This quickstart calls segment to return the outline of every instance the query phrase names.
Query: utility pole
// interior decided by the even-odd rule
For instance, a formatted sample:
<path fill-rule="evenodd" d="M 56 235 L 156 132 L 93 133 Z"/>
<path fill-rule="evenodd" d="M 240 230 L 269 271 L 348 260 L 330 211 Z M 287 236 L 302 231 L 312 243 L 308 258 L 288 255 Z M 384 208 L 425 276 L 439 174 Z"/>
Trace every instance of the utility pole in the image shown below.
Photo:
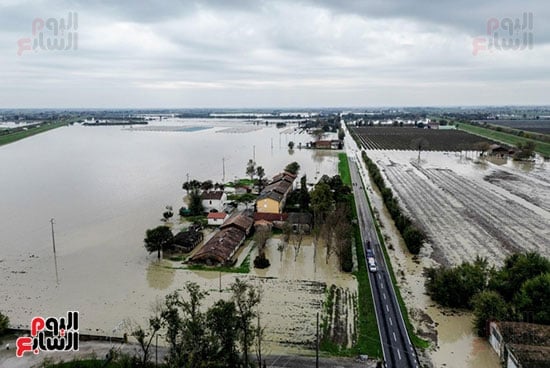
<path fill-rule="evenodd" d="M 52 218 L 50 219 L 51 227 L 52 239 L 53 249 L 54 259 L 56 278 L 56 284 L 59 285 L 58 272 L 58 270 L 56 256 L 55 238 L 54 231 L 54 218 Z"/>
<path fill-rule="evenodd" d="M 225 183 L 225 159 L 226 158 L 222 157 L 222 173 L 223 171 L 222 178 L 222 183 Z"/>
<path fill-rule="evenodd" d="M 319 368 L 319 312 L 317 312 L 316 332 L 316 368 Z"/>
<path fill-rule="evenodd" d="M 255 145 L 253 145 L 253 159 L 254 163 L 256 163 L 255 156 Z"/>

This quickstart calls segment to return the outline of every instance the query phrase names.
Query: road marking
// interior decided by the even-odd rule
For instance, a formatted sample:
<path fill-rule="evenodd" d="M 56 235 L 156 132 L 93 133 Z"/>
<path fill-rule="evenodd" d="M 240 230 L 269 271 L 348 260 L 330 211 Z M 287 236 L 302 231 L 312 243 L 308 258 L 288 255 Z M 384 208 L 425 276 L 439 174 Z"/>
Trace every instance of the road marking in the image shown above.
<path fill-rule="evenodd" d="M 399 360 L 401 360 L 401 357 L 400 350 L 397 350 Z"/>
<path fill-rule="evenodd" d="M 389 321 L 391 326 L 393 326 L 392 319 L 393 318 L 389 317 Z"/>
<path fill-rule="evenodd" d="M 386 305 L 387 312 L 389 312 L 389 308 L 387 304 Z"/>
<path fill-rule="evenodd" d="M 383 298 L 386 299 L 386 295 L 387 294 L 383 293 Z"/>
<path fill-rule="evenodd" d="M 393 334 L 394 341 L 397 341 L 396 337 L 395 332 L 391 333 Z"/>

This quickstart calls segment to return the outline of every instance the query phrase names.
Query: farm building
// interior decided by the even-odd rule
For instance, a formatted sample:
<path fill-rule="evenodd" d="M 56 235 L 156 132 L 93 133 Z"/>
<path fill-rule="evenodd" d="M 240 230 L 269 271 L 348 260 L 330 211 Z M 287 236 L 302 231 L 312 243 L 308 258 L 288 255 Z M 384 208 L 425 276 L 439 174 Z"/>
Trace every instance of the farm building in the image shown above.
<path fill-rule="evenodd" d="M 219 226 L 223 224 L 228 217 L 228 214 L 225 212 L 210 212 L 207 216 L 208 225 L 213 226 Z"/>
<path fill-rule="evenodd" d="M 313 218 L 311 214 L 307 213 L 288 213 L 288 223 L 291 225 L 293 232 L 298 233 L 309 234 L 312 228 L 313 224 Z"/>
<path fill-rule="evenodd" d="M 170 246 L 171 250 L 179 251 L 187 253 L 194 249 L 203 239 L 203 234 L 198 227 L 193 226 L 188 229 L 177 234 L 173 239 L 172 245 Z"/>
<path fill-rule="evenodd" d="M 541 368 L 550 366 L 550 326 L 529 323 L 513 322 L 490 322 L 490 331 L 489 342 L 499 357 L 505 368 Z"/>
<path fill-rule="evenodd" d="M 189 261 L 196 263 L 203 263 L 209 265 L 230 264 L 233 262 L 233 258 L 237 251 L 244 242 L 247 236 L 251 231 L 253 223 L 253 219 L 245 213 L 240 213 L 231 216 L 220 228 L 220 230 L 207 242 L 203 246 Z"/>
<path fill-rule="evenodd" d="M 282 229 L 284 224 L 288 218 L 288 214 L 286 213 L 263 213 L 255 212 L 254 215 L 254 219 L 255 223 L 259 221 L 265 221 L 271 223 L 273 227 L 278 229 Z"/>
<path fill-rule="evenodd" d="M 312 142 L 311 146 L 316 149 L 333 149 L 337 150 L 338 149 L 342 149 L 343 145 L 343 142 L 339 140 L 318 140 L 320 141 Z"/>
<path fill-rule="evenodd" d="M 235 228 L 227 228 L 221 230 L 213 237 L 191 258 L 190 262 L 203 263 L 208 265 L 229 264 L 239 247 L 243 244 L 246 237 L 243 232 Z"/>
<path fill-rule="evenodd" d="M 202 204 L 205 211 L 209 212 L 212 210 L 216 210 L 220 212 L 223 211 L 224 204 L 227 202 L 227 195 L 222 191 L 204 191 L 201 195 Z"/>
<path fill-rule="evenodd" d="M 256 201 L 256 211 L 260 213 L 282 213 L 288 193 L 294 188 L 294 183 L 296 176 L 286 172 L 276 175 L 272 180 L 261 192 Z"/>

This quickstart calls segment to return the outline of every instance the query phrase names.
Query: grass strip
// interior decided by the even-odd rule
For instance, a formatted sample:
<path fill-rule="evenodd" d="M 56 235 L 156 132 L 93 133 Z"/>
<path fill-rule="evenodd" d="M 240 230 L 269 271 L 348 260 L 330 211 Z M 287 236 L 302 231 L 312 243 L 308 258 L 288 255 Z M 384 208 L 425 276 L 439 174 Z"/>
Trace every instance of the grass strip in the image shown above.
<path fill-rule="evenodd" d="M 67 122 L 63 121 L 64 122 L 53 122 L 40 124 L 40 126 L 31 127 L 27 130 L 19 130 L 12 132 L 8 132 L 0 135 L 0 146 L 15 142 L 22 139 L 41 133 L 67 125 Z"/>
<path fill-rule="evenodd" d="M 486 128 L 465 123 L 461 122 L 462 123 L 458 123 L 458 129 L 473 134 L 487 138 L 507 144 L 513 146 L 517 146 L 517 144 L 522 143 L 531 142 L 535 143 L 535 151 L 545 157 L 550 157 L 550 143 L 541 142 L 536 140 L 518 136 L 510 133 L 501 132 Z"/>

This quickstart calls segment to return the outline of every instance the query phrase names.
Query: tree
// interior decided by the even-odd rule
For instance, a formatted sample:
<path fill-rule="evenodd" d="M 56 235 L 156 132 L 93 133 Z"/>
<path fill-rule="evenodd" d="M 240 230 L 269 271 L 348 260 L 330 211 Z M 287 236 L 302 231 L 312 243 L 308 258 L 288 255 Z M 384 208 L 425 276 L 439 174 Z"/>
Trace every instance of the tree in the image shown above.
<path fill-rule="evenodd" d="M 167 205 L 165 208 L 167 210 L 163 213 L 163 217 L 164 221 L 168 221 L 172 216 L 173 218 L 173 210 L 172 206 Z"/>
<path fill-rule="evenodd" d="M 2 336 L 5 332 L 7 329 L 9 325 L 9 318 L 5 315 L 0 312 L 0 336 Z"/>
<path fill-rule="evenodd" d="M 534 323 L 549 325 L 550 323 L 550 273 L 545 273 L 526 281 L 521 288 L 515 299 L 515 305 L 517 306 L 517 310 L 520 314 L 527 313 L 532 313 Z"/>
<path fill-rule="evenodd" d="M 162 322 L 160 316 L 154 316 L 149 319 L 149 325 L 146 331 L 139 325 L 133 328 L 130 333 L 137 341 L 142 351 L 141 362 L 140 360 L 141 367 L 146 367 L 149 361 L 150 357 L 149 353 L 152 342 L 155 336 L 162 326 Z"/>
<path fill-rule="evenodd" d="M 531 159 L 534 155 L 534 151 L 536 147 L 536 146 L 535 142 L 531 141 L 527 141 L 523 143 L 521 143 L 521 142 L 517 144 L 518 151 L 514 154 L 514 159 L 518 160 L 522 160 Z"/>
<path fill-rule="evenodd" d="M 315 139 L 315 141 L 318 141 L 322 139 L 325 134 L 325 131 L 322 129 L 315 129 L 315 130 L 311 132 L 311 134 Z"/>
<path fill-rule="evenodd" d="M 227 301 L 220 299 L 207 311 L 206 318 L 206 323 L 209 333 L 209 342 L 211 346 L 209 356 L 209 361 L 216 361 L 220 367 L 236 367 L 240 364 L 240 360 L 237 349 L 238 336 L 239 332 L 238 327 L 239 321 L 237 314 L 235 303 L 232 301 Z"/>
<path fill-rule="evenodd" d="M 424 233 L 414 226 L 408 226 L 403 233 L 403 238 L 406 245 L 410 252 L 415 255 L 419 253 L 425 238 Z"/>
<path fill-rule="evenodd" d="M 200 186 L 201 189 L 205 191 L 208 191 L 214 188 L 214 184 L 213 184 L 212 180 L 207 180 L 203 182 L 202 182 Z"/>
<path fill-rule="evenodd" d="M 476 294 L 486 289 L 489 272 L 488 265 L 485 259 L 477 258 L 474 263 L 465 262 L 458 266 L 453 268 L 435 268 L 428 269 L 426 286 L 429 293 L 433 299 L 442 305 L 449 307 L 468 308 L 472 306 L 472 297 Z"/>
<path fill-rule="evenodd" d="M 294 174 L 292 175 L 297 175 L 300 169 L 300 165 L 296 162 L 292 162 L 286 166 L 284 170 L 289 173 Z"/>
<path fill-rule="evenodd" d="M 491 320 L 506 320 L 508 316 L 508 308 L 503 298 L 497 293 L 493 291 L 484 291 L 474 296 L 472 304 L 474 308 L 474 324 L 476 331 L 479 336 L 487 336 L 487 323 Z"/>
<path fill-rule="evenodd" d="M 265 252 L 266 243 L 270 235 L 269 231 L 263 229 L 258 231 L 257 231 L 254 237 L 255 242 L 258 248 L 258 256 L 254 260 L 254 266 L 261 269 L 269 267 L 270 263 L 266 257 Z"/>
<path fill-rule="evenodd" d="M 253 287 L 249 284 L 237 278 L 235 282 L 231 285 L 232 297 L 232 301 L 235 303 L 237 311 L 237 317 L 239 321 L 238 326 L 240 333 L 241 348 L 243 352 L 244 367 L 249 368 L 249 349 L 254 339 L 254 329 L 251 322 L 256 318 L 257 314 L 256 309 L 261 300 L 261 296 L 259 290 Z"/>
<path fill-rule="evenodd" d="M 173 235 L 171 231 L 168 227 L 164 226 L 158 226 L 157 228 L 146 230 L 146 236 L 144 240 L 145 246 L 147 250 L 151 253 L 157 250 L 158 259 L 160 259 L 161 250 L 168 244 L 173 240 Z"/>
<path fill-rule="evenodd" d="M 200 215 L 204 212 L 204 208 L 202 204 L 202 200 L 201 195 L 198 189 L 194 188 L 190 191 L 189 196 L 189 210 L 192 216 L 196 216 Z"/>
<path fill-rule="evenodd" d="M 489 288 L 500 293 L 507 302 L 512 301 L 515 295 L 526 281 L 542 274 L 550 272 L 550 261 L 539 254 L 532 252 L 522 254 L 515 254 L 511 255 L 504 260 L 504 265 L 491 279 L 489 283 Z"/>
<path fill-rule="evenodd" d="M 205 314 L 200 311 L 201 304 L 207 293 L 201 290 L 197 283 L 190 282 L 186 282 L 184 288 L 188 295 L 188 299 L 181 298 L 177 292 L 167 295 L 165 301 L 165 307 L 161 315 L 167 327 L 166 338 L 170 348 L 170 353 L 167 359 L 169 366 L 180 367 L 199 367 L 202 362 L 207 360 L 208 356 L 207 351 L 205 318 Z"/>
<path fill-rule="evenodd" d="M 291 141 L 288 143 L 288 147 L 290 151 L 291 150 L 293 149 L 295 145 L 293 141 Z"/>
<path fill-rule="evenodd" d="M 321 224 L 324 219 L 326 214 L 332 207 L 332 195 L 330 187 L 327 183 L 319 182 L 311 192 L 310 195 L 310 204 L 313 210 L 315 218 L 317 224 Z"/>
<path fill-rule="evenodd" d="M 256 174 L 258 178 L 258 185 L 260 192 L 262 189 L 262 180 L 265 175 L 265 171 L 263 167 L 262 166 L 258 166 L 256 169 Z"/>
<path fill-rule="evenodd" d="M 251 159 L 247 162 L 246 173 L 249 177 L 250 175 L 250 179 L 252 182 L 255 172 L 256 172 L 255 167 L 255 162 Z"/>
<path fill-rule="evenodd" d="M 301 211 L 309 211 L 310 196 L 307 187 L 307 180 L 306 175 L 303 175 L 300 180 L 300 190 L 299 203 Z"/>
<path fill-rule="evenodd" d="M 345 131 L 341 128 L 339 128 L 338 131 L 338 138 L 339 140 L 343 140 L 345 137 Z"/>
<path fill-rule="evenodd" d="M 416 138 L 411 141 L 411 148 L 418 150 L 418 161 L 420 161 L 420 154 L 422 150 L 424 150 L 429 147 L 429 142 L 424 138 Z"/>

